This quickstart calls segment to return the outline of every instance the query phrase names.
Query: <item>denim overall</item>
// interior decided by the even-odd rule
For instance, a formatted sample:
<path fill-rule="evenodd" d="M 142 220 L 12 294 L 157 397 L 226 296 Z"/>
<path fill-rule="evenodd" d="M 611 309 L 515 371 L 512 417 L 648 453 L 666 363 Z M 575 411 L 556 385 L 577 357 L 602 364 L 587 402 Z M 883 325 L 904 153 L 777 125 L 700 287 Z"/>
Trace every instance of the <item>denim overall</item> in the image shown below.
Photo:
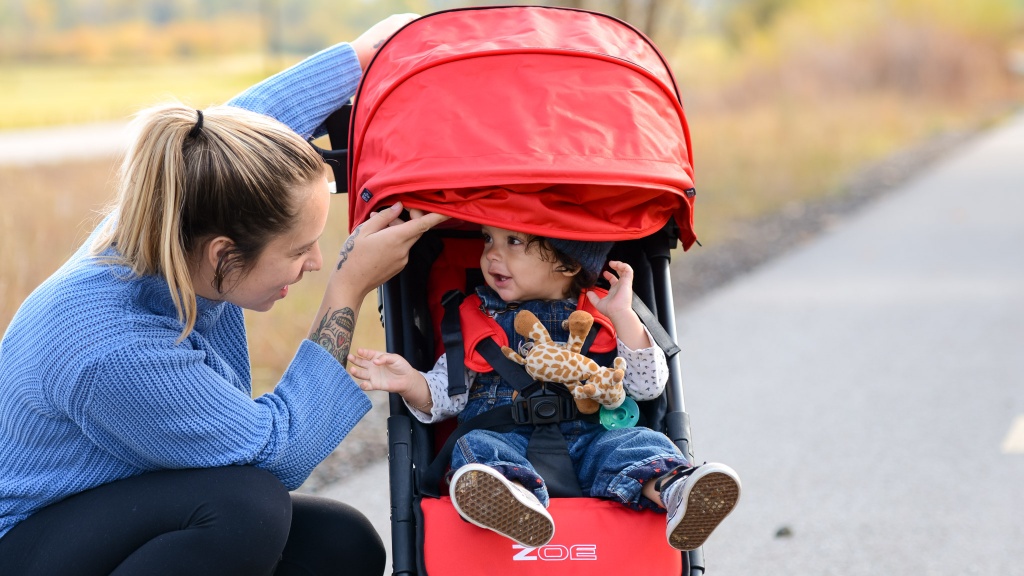
<path fill-rule="evenodd" d="M 579 419 L 559 423 L 562 435 L 566 438 L 568 449 L 583 495 L 616 500 L 633 509 L 662 509 L 640 494 L 643 482 L 662 475 L 685 462 L 678 449 L 666 436 L 649 428 L 639 427 L 609 430 L 598 424 Z M 480 463 L 496 469 L 507 478 L 518 481 L 533 492 L 546 507 L 549 499 L 547 488 L 526 457 L 527 446 L 534 426 L 526 425 L 504 433 L 481 429 L 471 430 L 458 440 L 452 453 L 451 469 L 456 470 L 467 463 Z M 515 314 L 520 310 L 530 310 L 545 325 L 553 341 L 567 342 L 569 334 L 562 324 L 576 308 L 576 300 L 505 302 L 489 287 L 484 286 L 476 289 L 485 310 L 508 335 L 510 348 L 522 352 L 525 339 L 514 331 Z M 512 404 L 513 389 L 495 371 L 477 375 L 471 386 L 467 405 L 459 416 L 460 423 L 497 406 Z"/>

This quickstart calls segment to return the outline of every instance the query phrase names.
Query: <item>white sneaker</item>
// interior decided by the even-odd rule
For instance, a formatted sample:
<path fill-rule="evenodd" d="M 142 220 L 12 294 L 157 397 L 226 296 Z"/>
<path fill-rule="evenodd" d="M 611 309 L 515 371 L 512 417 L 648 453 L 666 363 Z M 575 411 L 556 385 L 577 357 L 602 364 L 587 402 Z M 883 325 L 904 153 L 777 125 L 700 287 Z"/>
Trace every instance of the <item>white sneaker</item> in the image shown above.
<path fill-rule="evenodd" d="M 681 471 L 679 479 L 664 487 L 661 496 L 667 510 L 667 524 L 666 537 L 673 548 L 684 551 L 692 550 L 702 546 L 712 532 L 733 510 L 739 499 L 741 488 L 739 477 L 733 469 L 723 464 L 709 463 Z"/>
<path fill-rule="evenodd" d="M 450 484 L 450 495 L 452 503 L 462 517 L 473 524 L 493 531 L 515 541 L 525 547 L 536 548 L 548 544 L 554 536 L 554 520 L 534 494 L 521 485 L 511 482 L 491 467 L 475 463 L 462 466 L 454 474 Z"/>

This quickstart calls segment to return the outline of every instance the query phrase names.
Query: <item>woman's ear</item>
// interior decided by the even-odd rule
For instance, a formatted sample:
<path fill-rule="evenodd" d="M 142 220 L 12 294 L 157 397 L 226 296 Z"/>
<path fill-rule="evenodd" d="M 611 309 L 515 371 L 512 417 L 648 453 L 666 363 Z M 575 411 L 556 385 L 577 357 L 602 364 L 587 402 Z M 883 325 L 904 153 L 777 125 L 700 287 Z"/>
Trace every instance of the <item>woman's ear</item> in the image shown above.
<path fill-rule="evenodd" d="M 235 246 L 231 239 L 225 236 L 217 236 L 203 243 L 197 258 L 198 269 L 194 288 L 198 294 L 208 298 L 216 298 L 225 291 L 225 269 L 221 262 Z"/>
<path fill-rule="evenodd" d="M 212 271 L 216 271 L 219 264 L 224 256 L 230 252 L 234 247 L 233 241 L 229 238 L 225 236 L 217 236 L 206 243 L 203 248 L 203 266 L 208 265 Z"/>

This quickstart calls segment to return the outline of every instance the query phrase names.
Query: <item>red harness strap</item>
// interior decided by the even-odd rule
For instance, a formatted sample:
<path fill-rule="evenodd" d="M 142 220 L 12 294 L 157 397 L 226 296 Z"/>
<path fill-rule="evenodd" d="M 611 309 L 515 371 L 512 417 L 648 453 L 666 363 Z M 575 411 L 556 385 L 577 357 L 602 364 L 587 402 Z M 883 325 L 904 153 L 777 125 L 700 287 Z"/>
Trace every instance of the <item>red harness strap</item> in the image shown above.
<path fill-rule="evenodd" d="M 493 369 L 477 350 L 478 343 L 490 336 L 500 346 L 508 346 L 508 336 L 496 321 L 481 310 L 482 301 L 475 293 L 466 297 L 460 307 L 460 320 L 465 351 L 465 366 L 479 373 L 489 372 Z M 603 353 L 615 350 L 617 346 L 616 336 L 614 327 L 608 318 L 596 310 L 586 295 L 587 290 L 583 290 L 579 298 L 576 309 L 588 312 L 594 317 L 595 323 L 602 327 L 590 349 L 593 353 Z M 603 298 L 608 292 L 597 288 L 590 289 Z"/>

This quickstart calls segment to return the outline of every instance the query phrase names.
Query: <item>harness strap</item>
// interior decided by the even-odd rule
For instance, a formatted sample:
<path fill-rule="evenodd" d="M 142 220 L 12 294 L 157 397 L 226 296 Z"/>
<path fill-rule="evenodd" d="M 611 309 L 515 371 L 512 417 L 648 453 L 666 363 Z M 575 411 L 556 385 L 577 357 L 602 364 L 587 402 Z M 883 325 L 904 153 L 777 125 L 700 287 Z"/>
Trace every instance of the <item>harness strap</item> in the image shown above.
<path fill-rule="evenodd" d="M 652 311 L 648 308 L 640 298 L 634 292 L 632 302 L 632 308 L 643 324 L 648 330 L 658 346 L 663 350 L 667 358 L 671 358 L 680 352 L 680 348 L 674 341 Z"/>
<path fill-rule="evenodd" d="M 582 497 L 582 491 L 568 451 L 568 444 L 557 423 L 550 423 L 535 426 L 527 446 L 526 456 L 538 474 L 545 482 L 549 495 L 557 497 Z"/>
<path fill-rule="evenodd" d="M 595 341 L 601 328 L 601 325 L 594 323 L 583 342 L 580 353 L 585 356 L 587 356 L 591 347 Z"/>
<path fill-rule="evenodd" d="M 444 312 L 441 322 L 441 335 L 448 361 L 448 393 L 450 397 L 467 392 L 464 369 L 465 363 L 465 356 L 459 309 L 465 297 L 459 290 L 452 290 L 443 295 L 442 302 Z"/>
<path fill-rule="evenodd" d="M 525 367 L 506 357 L 493 339 L 489 337 L 483 340 L 477 345 L 477 349 L 495 371 L 511 386 L 520 393 L 533 384 L 533 380 L 526 371 Z"/>

